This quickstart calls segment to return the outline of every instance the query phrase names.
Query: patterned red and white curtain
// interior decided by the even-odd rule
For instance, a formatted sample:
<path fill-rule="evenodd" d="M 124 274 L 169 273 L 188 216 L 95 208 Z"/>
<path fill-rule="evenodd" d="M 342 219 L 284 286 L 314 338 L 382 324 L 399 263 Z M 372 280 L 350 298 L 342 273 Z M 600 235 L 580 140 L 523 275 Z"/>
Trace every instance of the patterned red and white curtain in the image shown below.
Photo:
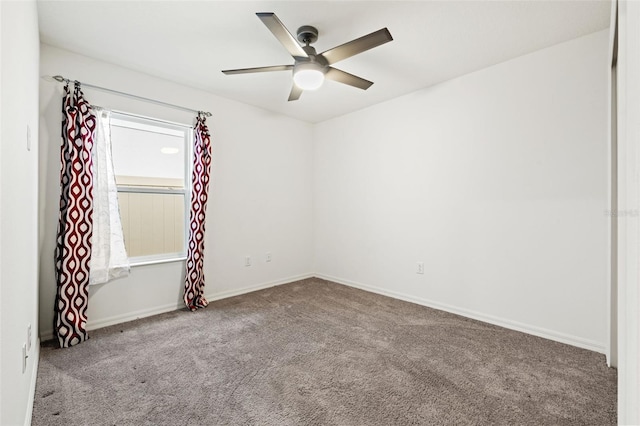
<path fill-rule="evenodd" d="M 88 338 L 86 329 L 87 315 L 89 274 L 92 240 L 93 189 L 93 164 L 91 152 L 93 147 L 96 124 L 96 118 L 89 103 L 84 99 L 79 83 L 75 83 L 73 93 L 66 84 L 62 107 L 61 184 L 61 191 L 55 267 L 57 286 L 55 309 L 54 329 L 61 347 L 69 347 L 82 342 Z"/>
<path fill-rule="evenodd" d="M 187 307 L 193 311 L 207 306 L 208 303 L 204 296 L 204 279 L 203 264 L 205 224 L 205 218 L 208 195 L 211 159 L 212 152 L 209 132 L 204 115 L 199 113 L 194 131 L 193 164 L 189 235 L 184 294 L 184 301 Z"/>

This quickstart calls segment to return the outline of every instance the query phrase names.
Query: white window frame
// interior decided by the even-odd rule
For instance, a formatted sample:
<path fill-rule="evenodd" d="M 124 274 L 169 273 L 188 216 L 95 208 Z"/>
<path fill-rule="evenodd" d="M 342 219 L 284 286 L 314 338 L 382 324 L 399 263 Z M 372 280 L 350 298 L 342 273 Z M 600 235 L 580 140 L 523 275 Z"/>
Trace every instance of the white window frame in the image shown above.
<path fill-rule="evenodd" d="M 129 257 L 130 266 L 139 266 L 181 261 L 186 260 L 189 234 L 189 221 L 191 201 L 192 148 L 193 132 L 193 126 L 125 112 L 119 111 L 111 111 L 111 127 L 116 126 L 175 136 L 184 135 L 185 154 L 184 159 L 184 189 L 171 188 L 117 185 L 117 192 L 161 194 L 184 194 L 183 252 L 166 253 L 144 256 Z M 167 132 L 160 132 L 148 129 L 149 122 L 164 128 Z"/>

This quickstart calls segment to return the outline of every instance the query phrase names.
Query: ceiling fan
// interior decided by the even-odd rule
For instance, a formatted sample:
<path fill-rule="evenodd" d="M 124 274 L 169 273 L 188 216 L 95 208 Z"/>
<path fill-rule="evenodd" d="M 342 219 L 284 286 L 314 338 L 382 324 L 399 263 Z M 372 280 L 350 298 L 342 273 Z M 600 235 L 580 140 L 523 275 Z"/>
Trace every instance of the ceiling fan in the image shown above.
<path fill-rule="evenodd" d="M 365 90 L 374 83 L 333 67 L 335 63 L 393 40 L 389 31 L 384 28 L 318 54 L 310 44 L 315 42 L 318 37 L 318 30 L 312 26 L 302 26 L 297 31 L 297 39 L 305 45 L 301 46 L 274 13 L 268 13 L 255 13 L 258 17 L 280 42 L 294 59 L 294 65 L 283 65 L 227 70 L 221 71 L 226 75 L 292 70 L 294 83 L 289 96 L 288 101 L 298 100 L 304 90 L 316 90 L 321 86 L 325 78 Z"/>

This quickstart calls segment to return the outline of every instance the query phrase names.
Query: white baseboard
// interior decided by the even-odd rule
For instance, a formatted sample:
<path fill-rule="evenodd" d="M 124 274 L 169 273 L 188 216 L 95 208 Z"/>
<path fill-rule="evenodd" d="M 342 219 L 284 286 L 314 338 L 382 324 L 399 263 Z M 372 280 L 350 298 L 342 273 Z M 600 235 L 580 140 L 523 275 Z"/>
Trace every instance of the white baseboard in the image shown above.
<path fill-rule="evenodd" d="M 124 314 L 108 317 L 93 321 L 90 318 L 87 322 L 87 330 L 89 331 L 138 319 L 172 311 L 179 309 L 182 307 L 180 303 L 170 303 L 162 305 L 140 310 L 128 312 Z M 41 332 L 40 336 L 43 341 L 54 339 L 54 329 L 50 329 Z"/>
<path fill-rule="evenodd" d="M 130 312 L 116 316 L 108 317 L 92 321 L 90 318 L 87 322 L 87 330 L 90 331 L 138 319 L 160 314 L 177 310 L 184 306 L 182 303 L 176 302 L 140 310 Z"/>
<path fill-rule="evenodd" d="M 312 273 L 307 273 L 237 289 L 211 293 L 204 296 L 209 301 L 214 301 L 236 296 L 308 278 L 316 277 L 363 290 L 437 309 L 536 336 L 605 354 L 606 350 L 604 345 L 598 342 L 543 328 L 454 306 L 398 292 L 388 290 L 324 274 Z M 93 321 L 88 321 L 87 329 L 92 330 L 180 309 L 184 307 L 183 302 L 178 302 L 154 307 Z M 41 333 L 41 340 L 53 339 L 53 329 Z"/>
<path fill-rule="evenodd" d="M 466 309 L 398 292 L 391 291 L 377 287 L 364 284 L 324 274 L 317 273 L 313 276 L 323 279 L 367 291 L 433 308 L 495 325 L 563 343 L 600 353 L 605 353 L 606 349 L 604 345 L 598 342 L 567 334 L 535 326 Z"/>
<path fill-rule="evenodd" d="M 297 281 L 314 277 L 315 275 L 311 273 L 302 274 L 260 284 L 248 287 L 210 294 L 204 297 L 209 301 L 219 300 L 245 294 L 264 289 Z"/>
<path fill-rule="evenodd" d="M 36 386 L 39 363 L 40 343 L 40 339 L 36 339 L 32 356 L 34 361 L 33 360 L 32 374 L 29 391 L 29 398 L 27 404 L 27 410 L 25 414 L 25 419 L 24 426 L 31 426 Z"/>
<path fill-rule="evenodd" d="M 87 323 L 87 330 L 89 331 L 134 320 L 160 314 L 177 310 L 184 308 L 184 304 L 181 300 L 176 302 L 134 311 L 119 315 L 104 318 L 96 320 L 89 319 Z M 231 290 L 205 295 L 205 298 L 209 301 L 219 300 L 268 288 L 304 279 L 313 277 L 313 274 L 307 273 L 276 280 L 238 289 Z M 43 341 L 53 339 L 54 335 L 53 329 L 42 331 L 40 336 Z"/>

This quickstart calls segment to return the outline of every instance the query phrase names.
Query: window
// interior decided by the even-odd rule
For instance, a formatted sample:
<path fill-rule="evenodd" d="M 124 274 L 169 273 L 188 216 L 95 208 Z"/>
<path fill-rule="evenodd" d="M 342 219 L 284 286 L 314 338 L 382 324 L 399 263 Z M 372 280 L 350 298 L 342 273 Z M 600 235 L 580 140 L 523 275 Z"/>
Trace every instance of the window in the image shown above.
<path fill-rule="evenodd" d="M 126 249 L 132 264 L 153 263 L 159 261 L 183 259 L 186 255 L 185 244 L 187 237 L 187 227 L 190 186 L 189 171 L 190 145 L 192 129 L 188 126 L 121 113 L 113 112 L 111 119 L 112 154 Z"/>

